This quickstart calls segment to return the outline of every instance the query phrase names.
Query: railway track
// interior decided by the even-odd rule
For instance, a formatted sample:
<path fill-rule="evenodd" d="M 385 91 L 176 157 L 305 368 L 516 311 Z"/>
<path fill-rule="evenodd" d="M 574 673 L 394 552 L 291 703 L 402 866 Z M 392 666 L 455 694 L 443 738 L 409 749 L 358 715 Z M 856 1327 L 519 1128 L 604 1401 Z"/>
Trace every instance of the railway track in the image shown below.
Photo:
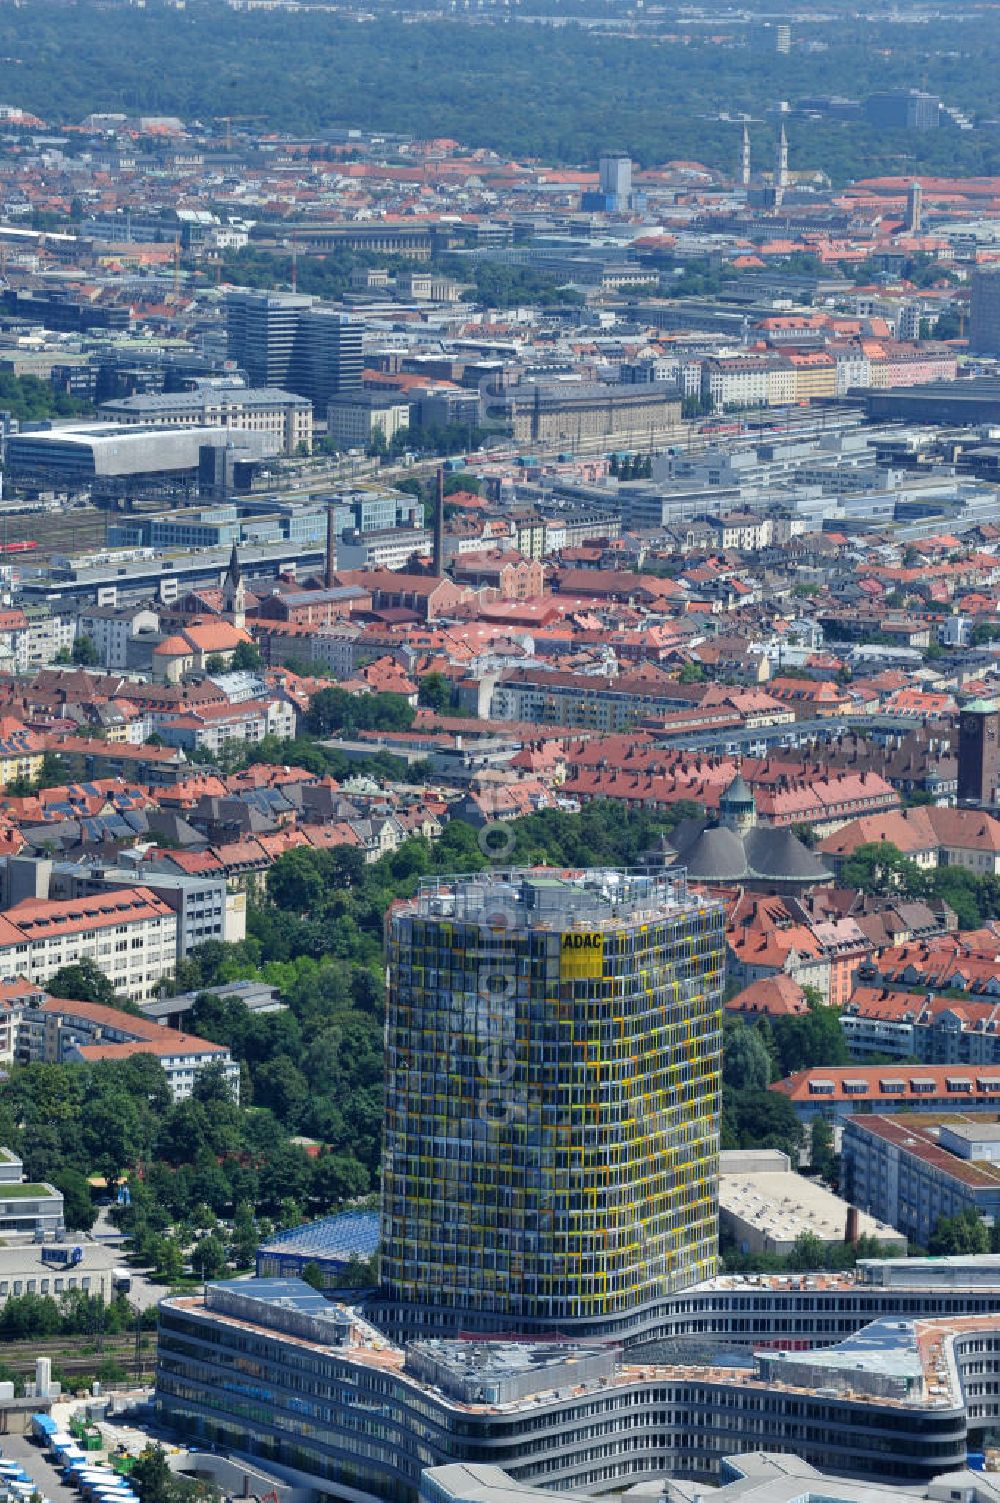
<path fill-rule="evenodd" d="M 34 1374 L 36 1359 L 41 1356 L 49 1357 L 53 1365 L 68 1374 L 91 1373 L 96 1371 L 104 1361 L 114 1361 L 132 1376 L 135 1372 L 135 1340 L 134 1335 L 105 1337 L 98 1352 L 98 1338 L 85 1336 L 31 1339 L 0 1342 L 0 1362 L 17 1373 L 27 1376 Z M 155 1366 L 156 1344 L 155 1332 L 143 1332 L 140 1350 L 140 1364 L 143 1374 L 151 1373 Z"/>
<path fill-rule="evenodd" d="M 89 507 L 57 512 L 0 512 L 0 562 L 11 562 L 27 570 L 36 562 L 46 561 L 54 554 L 87 550 L 103 546 L 108 513 Z M 35 540 L 39 546 L 29 553 L 11 555 L 5 559 L 2 550 L 3 544 Z"/>

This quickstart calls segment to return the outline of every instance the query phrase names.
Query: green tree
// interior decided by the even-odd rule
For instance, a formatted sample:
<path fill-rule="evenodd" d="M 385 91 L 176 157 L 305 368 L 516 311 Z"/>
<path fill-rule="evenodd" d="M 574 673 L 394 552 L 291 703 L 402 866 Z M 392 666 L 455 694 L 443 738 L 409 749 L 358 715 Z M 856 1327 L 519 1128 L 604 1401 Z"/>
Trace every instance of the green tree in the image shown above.
<path fill-rule="evenodd" d="M 792 1103 L 781 1094 L 770 1090 L 736 1090 L 724 1085 L 721 1131 L 721 1147 L 726 1148 L 775 1148 L 788 1154 L 793 1163 L 797 1164 L 802 1140 L 802 1129 Z"/>
<path fill-rule="evenodd" d="M 990 1237 L 988 1228 L 980 1216 L 970 1207 L 952 1217 L 940 1217 L 936 1223 L 928 1244 L 928 1251 L 933 1256 L 957 1255 L 962 1256 L 980 1255 L 990 1251 Z"/>
<path fill-rule="evenodd" d="M 256 1249 L 261 1239 L 259 1231 L 254 1217 L 252 1205 L 247 1201 L 241 1201 L 236 1207 L 233 1222 L 232 1256 L 238 1268 L 253 1267 L 255 1260 Z"/>
<path fill-rule="evenodd" d="M 843 863 L 841 877 L 844 886 L 874 895 L 883 896 L 900 893 L 907 896 L 923 896 L 927 890 L 927 881 L 917 864 L 905 856 L 891 841 L 864 843 Z"/>
<path fill-rule="evenodd" d="M 302 914 L 318 911 L 322 906 L 328 883 L 333 876 L 334 864 L 328 851 L 315 851 L 301 846 L 283 853 L 268 871 L 266 881 L 268 896 L 279 908 Z"/>
<path fill-rule="evenodd" d="M 772 1026 L 773 1036 L 778 1057 L 780 1073 L 784 1076 L 818 1065 L 830 1067 L 849 1063 L 849 1054 L 836 1009 L 821 1003 L 802 1016 L 776 1018 Z"/>
<path fill-rule="evenodd" d="M 258 1105 L 270 1108 L 281 1122 L 294 1130 L 298 1129 L 310 1093 L 308 1081 L 287 1054 L 279 1054 L 261 1065 L 254 1075 L 254 1090 L 255 1100 Z"/>
<path fill-rule="evenodd" d="M 163 1236 L 160 1241 L 155 1262 L 155 1270 L 158 1277 L 168 1283 L 174 1283 L 181 1278 L 183 1271 L 184 1259 L 182 1246 L 176 1236 Z"/>
<path fill-rule="evenodd" d="M 810 1231 L 803 1231 L 796 1239 L 787 1260 L 787 1266 L 794 1271 L 807 1272 L 822 1269 L 829 1265 L 829 1253 L 827 1247 L 817 1235 Z"/>
<path fill-rule="evenodd" d="M 446 497 L 456 493 L 467 493 L 479 496 L 483 494 L 483 481 L 468 471 L 461 471 L 446 475 L 444 481 L 444 493 Z"/>
<path fill-rule="evenodd" d="M 354 695 L 338 687 L 330 687 L 319 691 L 311 700 L 306 719 L 307 730 L 318 736 L 327 736 L 336 732 L 362 729 L 407 730 L 413 724 L 414 710 L 404 696 L 390 692 L 377 693 L 368 695 Z"/>
<path fill-rule="evenodd" d="M 420 679 L 418 691 L 419 704 L 439 712 L 447 708 L 451 699 L 451 690 L 448 680 L 441 674 L 437 672 L 432 672 Z"/>
<path fill-rule="evenodd" d="M 316 1261 L 309 1261 L 304 1266 L 301 1273 L 302 1280 L 321 1292 L 325 1289 L 325 1277 L 321 1267 Z"/>
<path fill-rule="evenodd" d="M 97 1209 L 93 1204 L 90 1187 L 85 1175 L 72 1167 L 66 1166 L 53 1173 L 51 1181 L 63 1196 L 65 1225 L 70 1230 L 89 1231 L 97 1218 Z"/>
<path fill-rule="evenodd" d="M 771 1078 L 771 1060 L 764 1041 L 757 1029 L 738 1021 L 725 1029 L 723 1060 L 723 1078 L 726 1084 L 738 1090 L 763 1090 L 769 1085 Z"/>
<path fill-rule="evenodd" d="M 218 653 L 212 653 L 205 659 L 205 670 L 208 675 L 217 675 L 226 671 L 226 662 L 224 657 Z"/>
<path fill-rule="evenodd" d="M 226 1252 L 224 1244 L 217 1235 L 211 1233 L 197 1240 L 191 1254 L 192 1267 L 203 1280 L 210 1280 L 220 1277 L 226 1270 Z"/>
<path fill-rule="evenodd" d="M 837 1178 L 837 1157 L 834 1151 L 834 1141 L 832 1129 L 825 1118 L 818 1116 L 811 1122 L 810 1133 L 810 1163 L 814 1172 L 829 1183 L 834 1184 Z"/>
<path fill-rule="evenodd" d="M 173 1479 L 163 1447 L 157 1443 L 148 1445 L 137 1458 L 129 1474 L 129 1481 L 138 1494 L 141 1503 L 174 1503 Z"/>
<path fill-rule="evenodd" d="M 236 671 L 259 671 L 263 666 L 263 658 L 260 649 L 256 643 L 241 641 L 234 650 L 231 661 L 231 668 Z"/>
<path fill-rule="evenodd" d="M 364 1166 L 352 1155 L 327 1153 L 315 1160 L 312 1182 L 312 1195 L 326 1208 L 340 1204 L 344 1201 L 367 1193 L 370 1187 L 369 1176 Z"/>
<path fill-rule="evenodd" d="M 683 684 L 695 684 L 703 682 L 706 677 L 705 667 L 699 662 L 691 661 L 683 664 L 678 677 L 678 681 Z"/>
<path fill-rule="evenodd" d="M 73 644 L 71 656 L 74 664 L 85 667 L 95 667 L 100 665 L 100 658 L 95 643 L 89 635 L 84 634 L 76 637 Z"/>
<path fill-rule="evenodd" d="M 47 979 L 46 988 L 52 996 L 95 1003 L 135 1014 L 139 1011 L 134 1004 L 118 995 L 108 977 L 90 957 L 84 957 L 79 961 L 60 968 Z"/>

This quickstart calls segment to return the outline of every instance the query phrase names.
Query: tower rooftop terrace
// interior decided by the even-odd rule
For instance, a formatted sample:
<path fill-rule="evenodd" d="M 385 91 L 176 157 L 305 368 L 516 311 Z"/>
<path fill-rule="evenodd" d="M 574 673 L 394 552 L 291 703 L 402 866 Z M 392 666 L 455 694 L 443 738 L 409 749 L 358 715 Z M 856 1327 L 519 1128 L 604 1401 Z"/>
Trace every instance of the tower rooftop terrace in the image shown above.
<path fill-rule="evenodd" d="M 531 867 L 498 869 L 474 874 L 455 874 L 422 879 L 416 896 L 396 910 L 421 917 L 484 923 L 501 928 L 546 928 L 555 932 L 608 926 L 674 916 L 683 910 L 712 907 L 710 898 L 689 894 L 684 869 L 628 868 L 607 867 L 584 869 Z"/>

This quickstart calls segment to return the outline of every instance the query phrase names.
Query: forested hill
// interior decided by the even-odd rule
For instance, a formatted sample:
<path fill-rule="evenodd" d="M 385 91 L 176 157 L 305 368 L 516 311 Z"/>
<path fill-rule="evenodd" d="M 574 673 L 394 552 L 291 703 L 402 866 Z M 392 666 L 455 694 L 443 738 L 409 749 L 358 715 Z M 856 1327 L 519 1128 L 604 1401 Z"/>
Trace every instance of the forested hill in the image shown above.
<path fill-rule="evenodd" d="M 34 0 L 27 6 L 0 6 L 0 55 L 4 63 L 4 99 L 53 122 L 74 122 L 95 110 L 178 114 L 189 120 L 253 114 L 282 129 L 306 133 L 337 124 L 455 138 L 465 143 L 561 162 L 590 162 L 611 143 L 646 164 L 684 158 L 730 168 L 735 158 L 736 126 L 709 118 L 717 112 L 746 110 L 758 118 L 753 147 L 768 164 L 772 156 L 774 102 L 839 92 L 857 98 L 879 89 L 922 85 L 981 120 L 995 115 L 992 87 L 1000 64 L 1000 12 L 982 11 L 975 17 L 909 26 L 849 16 L 800 28 L 788 57 L 749 48 L 737 25 L 724 45 L 715 38 L 728 30 L 723 20 L 711 35 L 680 27 L 672 37 L 608 36 L 578 26 L 482 25 L 463 19 L 411 22 L 389 14 L 362 24 L 328 12 L 235 12 L 214 0 L 194 0 L 185 9 L 105 7 Z M 793 167 L 823 167 L 837 182 L 879 171 L 1000 172 L 1000 128 L 877 133 L 864 123 L 794 118 L 791 130 Z"/>

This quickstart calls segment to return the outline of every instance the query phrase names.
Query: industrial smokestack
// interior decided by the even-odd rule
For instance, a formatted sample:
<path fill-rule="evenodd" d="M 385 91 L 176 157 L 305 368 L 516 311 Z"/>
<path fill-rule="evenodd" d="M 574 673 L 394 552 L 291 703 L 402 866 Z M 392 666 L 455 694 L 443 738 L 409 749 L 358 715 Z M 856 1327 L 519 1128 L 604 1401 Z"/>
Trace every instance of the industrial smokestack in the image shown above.
<path fill-rule="evenodd" d="M 327 511 L 326 554 L 324 576 L 324 584 L 327 589 L 333 588 L 334 584 L 336 561 L 335 516 L 335 506 L 329 505 Z"/>
<path fill-rule="evenodd" d="M 860 1214 L 858 1208 L 852 1205 L 848 1207 L 846 1218 L 845 1237 L 845 1243 L 853 1247 L 857 1247 L 860 1235 Z"/>
<path fill-rule="evenodd" d="M 435 577 L 442 578 L 444 571 L 444 466 L 438 468 L 436 479 L 436 493 L 433 526 L 433 573 Z"/>

